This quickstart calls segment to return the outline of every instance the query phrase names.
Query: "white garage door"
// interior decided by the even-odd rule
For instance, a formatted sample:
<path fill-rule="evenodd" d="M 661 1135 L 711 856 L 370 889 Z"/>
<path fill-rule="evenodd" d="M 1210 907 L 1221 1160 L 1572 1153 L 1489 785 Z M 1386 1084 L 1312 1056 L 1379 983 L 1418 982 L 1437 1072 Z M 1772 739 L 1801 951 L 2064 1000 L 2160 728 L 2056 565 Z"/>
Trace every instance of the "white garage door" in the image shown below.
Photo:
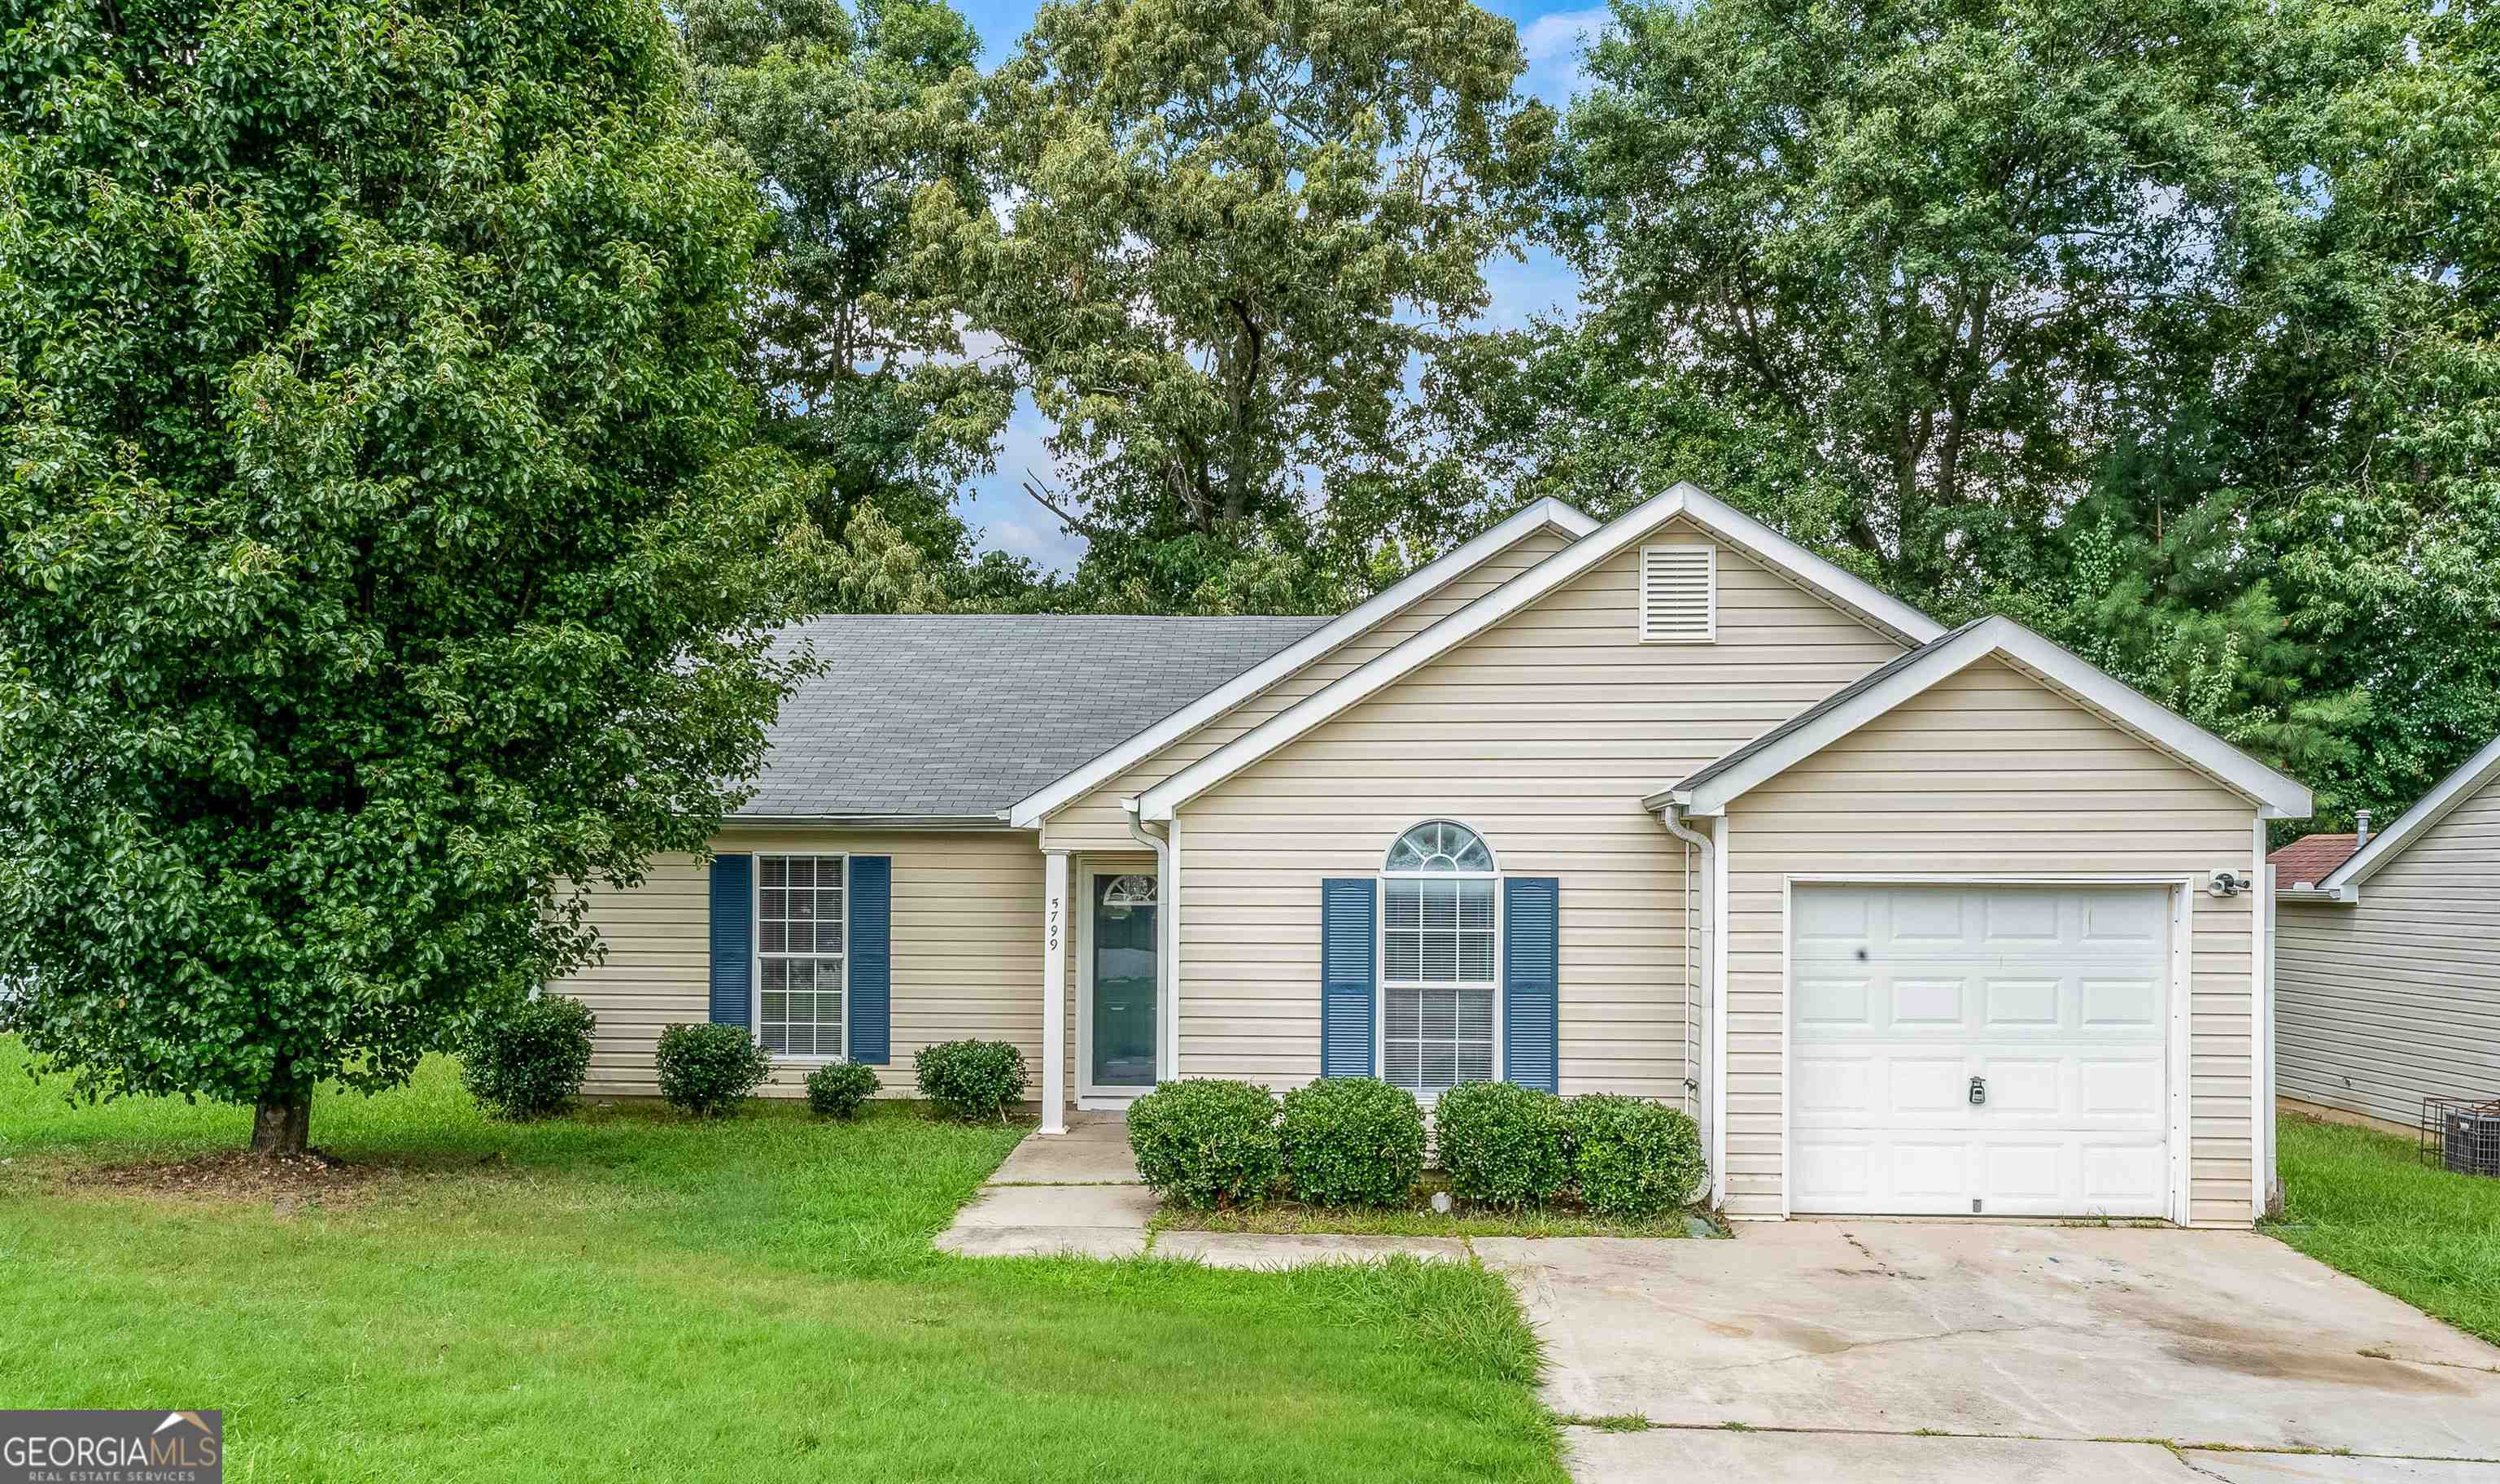
<path fill-rule="evenodd" d="M 1793 888 L 1792 1023 L 1793 1209 L 1798 1212 L 2157 1216 L 2169 1214 L 2168 1101 L 2170 888 L 1800 885 Z"/>

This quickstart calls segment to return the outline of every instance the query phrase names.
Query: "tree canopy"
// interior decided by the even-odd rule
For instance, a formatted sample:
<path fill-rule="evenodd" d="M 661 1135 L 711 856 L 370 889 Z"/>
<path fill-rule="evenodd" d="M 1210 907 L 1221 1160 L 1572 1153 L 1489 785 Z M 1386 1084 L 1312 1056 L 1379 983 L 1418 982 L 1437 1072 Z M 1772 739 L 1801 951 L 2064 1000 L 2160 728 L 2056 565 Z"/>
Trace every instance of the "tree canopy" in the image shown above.
<path fill-rule="evenodd" d="M 1314 509 L 1332 478 L 1399 455 L 1391 430 L 1411 363 L 1486 303 L 1482 264 L 1528 227 L 1552 117 L 1511 91 L 1523 66 L 1513 26 L 1464 0 L 1294 0 L 1282 6 L 1176 4 L 1169 0 L 1048 0 L 1017 54 L 968 88 L 975 97 L 993 185 L 985 195 L 945 180 L 924 186 L 914 222 L 922 292 L 958 306 L 974 333 L 993 338 L 1052 427 L 1051 449 L 1075 469 L 1069 489 L 1036 489 L 1092 545 L 1078 579 L 1081 598 L 1102 606 L 1163 608 L 1326 606 L 1343 580 L 1310 556 Z"/>
<path fill-rule="evenodd" d="M 827 532 L 843 533 L 862 506 L 872 506 L 942 577 L 970 558 L 970 535 L 953 507 L 966 479 L 986 469 L 1012 394 L 1006 375 L 967 359 L 952 306 L 910 296 L 897 277 L 906 259 L 910 207 L 920 188 L 937 182 L 977 196 L 982 146 L 972 120 L 947 87 L 973 65 L 978 42 L 960 14 L 931 0 L 866 0 L 854 14 L 837 0 L 687 0 L 680 16 L 705 117 L 715 136 L 738 148 L 757 173 L 758 199 L 768 223 L 745 310 L 745 372 L 761 398 L 764 436 L 808 469 L 811 514 Z"/>
<path fill-rule="evenodd" d="M 746 178 L 694 133 L 677 39 L 650 0 L 11 0 L 0 13 L 0 968 L 25 987 L 12 1020 L 44 1065 L 77 1067 L 83 1091 L 190 1094 L 257 1105 L 256 1147 L 302 1149 L 313 1083 L 388 1086 L 483 1012 L 596 952 L 579 911 L 586 884 L 636 882 L 653 852 L 701 850 L 756 764 L 789 668 L 767 655 L 763 630 L 825 545 L 753 444 L 753 402 L 737 377 L 740 308 L 762 222 Z"/>

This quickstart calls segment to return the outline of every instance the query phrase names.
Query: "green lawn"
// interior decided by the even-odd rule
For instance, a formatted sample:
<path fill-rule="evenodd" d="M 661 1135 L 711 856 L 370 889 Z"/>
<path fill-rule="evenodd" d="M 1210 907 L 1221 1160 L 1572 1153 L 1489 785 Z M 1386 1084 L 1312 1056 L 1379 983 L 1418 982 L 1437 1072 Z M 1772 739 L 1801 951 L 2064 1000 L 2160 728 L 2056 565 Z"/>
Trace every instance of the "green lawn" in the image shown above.
<path fill-rule="evenodd" d="M 1017 1131 L 943 1126 L 888 1107 L 853 1126 L 819 1123 L 785 1106 L 710 1126 L 635 1105 L 520 1129 L 481 1120 L 445 1063 L 430 1063 L 411 1088 L 377 1099 L 326 1095 L 314 1111 L 314 1142 L 352 1161 L 396 1164 L 404 1173 L 337 1210 L 139 1196 L 73 1184 L 78 1166 L 211 1151 L 241 1141 L 247 1119 L 237 1110 L 148 1100 L 75 1110 L 27 1079 L 15 1042 L 0 1040 L 0 1268 L 7 1275 L 8 1344 L 0 1347 L 0 1395 L 16 1406 L 225 1407 L 232 1480 L 450 1479 L 1442 1480 L 1561 1478 L 1551 1422 L 1533 1398 L 1534 1342 L 1499 1280 L 1474 1268 L 1408 1262 L 1278 1274 L 1226 1273 L 1169 1261 L 964 1260 L 934 1252 L 928 1242 L 1012 1144 Z"/>
<path fill-rule="evenodd" d="M 2421 1164 L 2413 1140 L 2360 1128 L 2286 1116 L 2279 1124 L 2280 1160 L 2285 1192 L 2285 1213 L 2267 1229 L 2286 1243 L 2484 1339 L 2500 1343 L 2500 1179 L 2445 1173 Z"/>

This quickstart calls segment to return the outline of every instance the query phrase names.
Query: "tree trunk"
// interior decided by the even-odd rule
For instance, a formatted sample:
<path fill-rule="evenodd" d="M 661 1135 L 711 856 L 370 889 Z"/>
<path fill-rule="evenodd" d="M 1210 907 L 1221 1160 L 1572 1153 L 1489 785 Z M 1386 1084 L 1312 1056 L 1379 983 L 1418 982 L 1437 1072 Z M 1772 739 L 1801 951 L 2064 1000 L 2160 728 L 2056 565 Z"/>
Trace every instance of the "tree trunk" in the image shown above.
<path fill-rule="evenodd" d="M 272 1158 L 301 1157 L 309 1151 L 310 1096 L 300 1096 L 292 1100 L 282 1100 L 273 1095 L 257 1103 L 249 1150 L 252 1154 Z"/>

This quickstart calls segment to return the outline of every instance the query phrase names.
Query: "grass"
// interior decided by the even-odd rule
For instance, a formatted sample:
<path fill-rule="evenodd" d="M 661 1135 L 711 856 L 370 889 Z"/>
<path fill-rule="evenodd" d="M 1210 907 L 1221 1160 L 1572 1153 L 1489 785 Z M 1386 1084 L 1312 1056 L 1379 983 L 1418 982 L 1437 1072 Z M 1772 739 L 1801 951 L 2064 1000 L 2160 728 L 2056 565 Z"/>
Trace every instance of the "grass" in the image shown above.
<path fill-rule="evenodd" d="M 1446 1187 L 1446 1178 L 1429 1172 L 1409 1207 L 1321 1208 L 1289 1201 L 1272 1201 L 1251 1208 L 1195 1210 L 1165 1205 L 1155 1219 L 1156 1229 L 1263 1234 L 1332 1234 L 1411 1237 L 1511 1237 L 1533 1238 L 1626 1237 L 1683 1239 L 1691 1235 L 1686 1211 L 1678 1210 L 1648 1220 L 1610 1219 L 1576 1206 L 1534 1207 L 1514 1211 L 1459 1203 L 1446 1214 L 1430 1210 L 1431 1195 Z"/>
<path fill-rule="evenodd" d="M 2411 1140 L 2369 1129 L 2287 1116 L 2279 1125 L 2280 1160 L 2285 1192 L 2285 1212 L 2266 1229 L 2297 1249 L 2487 1340 L 2500 1344 L 2500 1179 L 2449 1173 L 2422 1165 Z"/>
<path fill-rule="evenodd" d="M 215 1151 L 241 1142 L 248 1119 L 238 1110 L 146 1099 L 80 1109 L 27 1079 L 16 1043 L 0 1039 L 0 1262 L 8 1275 L 10 1344 L 0 1348 L 0 1394 L 18 1407 L 224 1407 L 232 1480 L 917 1479 L 1561 1480 L 1552 1420 L 1534 1401 L 1535 1343 L 1500 1280 L 1473 1267 L 1402 1261 L 1275 1274 L 1220 1272 L 1175 1261 L 968 1260 L 929 1244 L 1021 1130 L 940 1125 L 889 1106 L 846 1126 L 782 1105 L 711 1125 L 635 1104 L 521 1128 L 483 1121 L 444 1062 L 429 1062 L 411 1087 L 374 1099 L 325 1094 L 314 1110 L 313 1140 L 339 1156 L 399 1171 L 336 1209 L 145 1196 L 80 1184 L 81 1167 Z"/>

